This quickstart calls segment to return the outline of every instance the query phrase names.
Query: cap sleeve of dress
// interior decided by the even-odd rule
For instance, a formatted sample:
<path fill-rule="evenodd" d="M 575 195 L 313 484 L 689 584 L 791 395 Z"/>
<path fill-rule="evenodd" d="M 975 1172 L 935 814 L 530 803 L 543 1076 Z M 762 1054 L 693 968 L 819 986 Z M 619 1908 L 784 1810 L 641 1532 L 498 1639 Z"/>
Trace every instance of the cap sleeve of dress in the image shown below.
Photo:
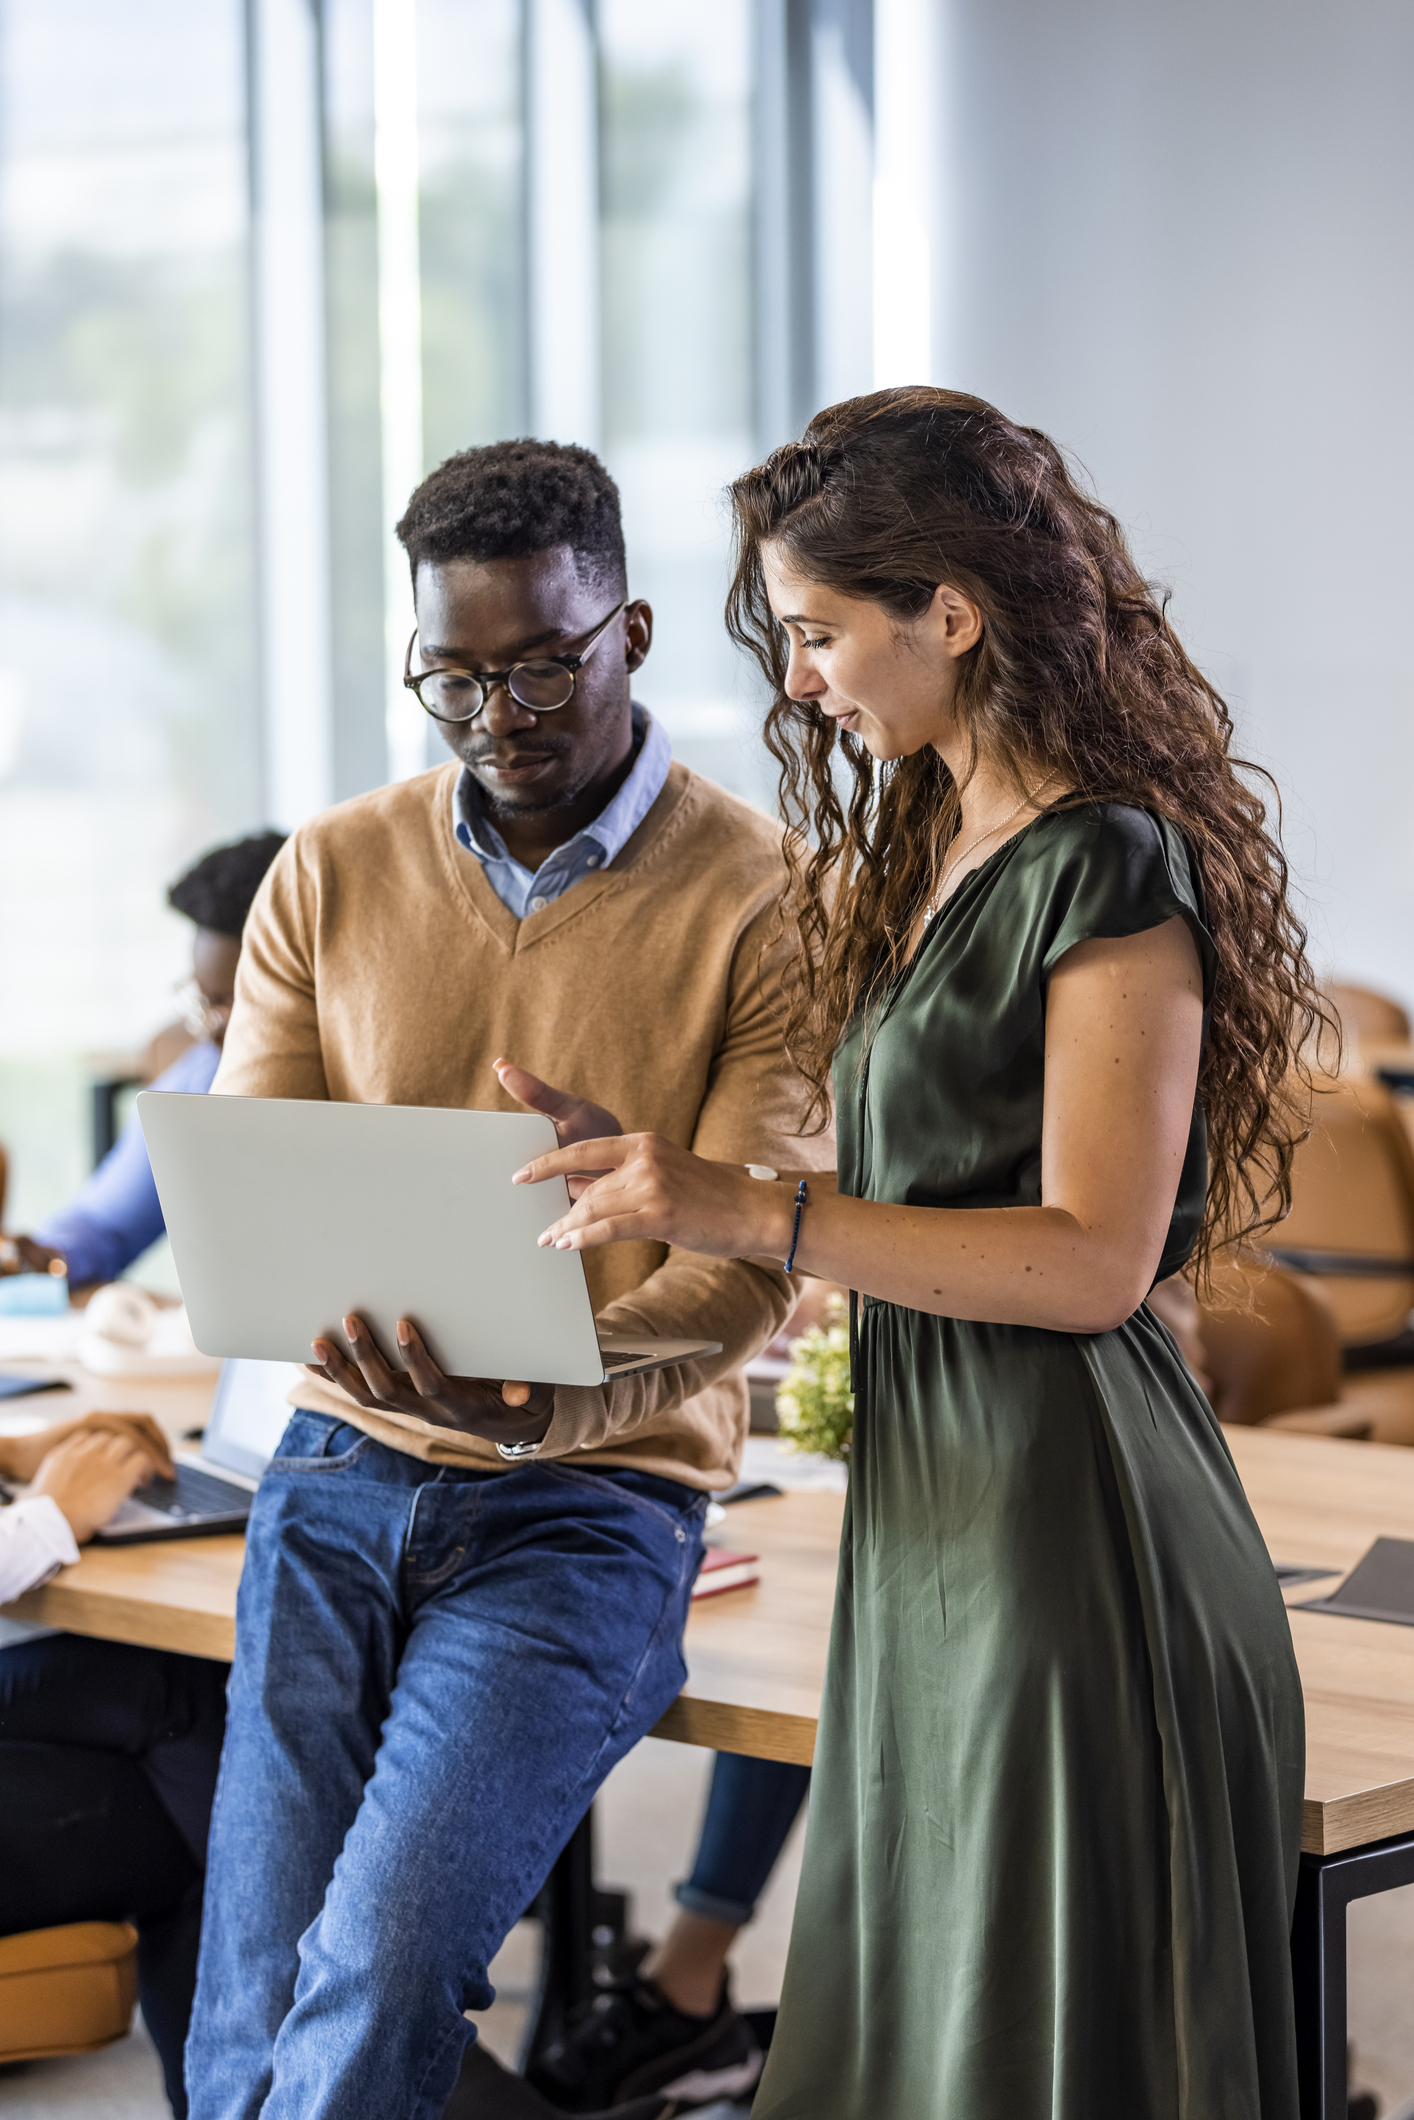
<path fill-rule="evenodd" d="M 1188 842 L 1173 824 L 1137 807 L 1109 804 L 1056 814 L 1040 857 L 1051 868 L 1048 928 L 1041 962 L 1046 979 L 1066 953 L 1084 940 L 1117 939 L 1148 931 L 1177 916 L 1187 921 L 1200 957 L 1205 1008 L 1210 1003 L 1217 958 L 1205 921 L 1201 876 Z"/>

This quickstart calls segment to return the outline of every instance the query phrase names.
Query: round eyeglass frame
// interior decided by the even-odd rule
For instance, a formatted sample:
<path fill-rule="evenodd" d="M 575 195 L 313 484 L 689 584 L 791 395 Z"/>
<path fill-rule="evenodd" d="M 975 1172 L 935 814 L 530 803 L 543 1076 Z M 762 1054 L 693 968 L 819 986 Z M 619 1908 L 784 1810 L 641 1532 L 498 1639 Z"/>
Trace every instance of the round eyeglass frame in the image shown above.
<path fill-rule="evenodd" d="M 410 637 L 405 658 L 404 686 L 413 692 L 423 710 L 432 718 L 448 726 L 467 726 L 482 713 L 493 691 L 501 685 L 524 711 L 537 715 L 561 711 L 574 697 L 577 675 L 613 619 L 626 609 L 630 598 L 622 599 L 592 630 L 579 654 L 530 658 L 500 671 L 478 673 L 454 667 L 412 673 L 411 655 L 418 636 L 416 627 Z M 467 680 L 479 696 L 475 704 L 466 715 L 453 716 L 438 712 L 422 696 L 421 686 L 431 678 L 457 677 Z M 553 668 L 563 672 L 568 684 L 563 698 L 551 703 L 524 699 L 516 689 L 515 679 L 528 671 L 546 671 Z"/>

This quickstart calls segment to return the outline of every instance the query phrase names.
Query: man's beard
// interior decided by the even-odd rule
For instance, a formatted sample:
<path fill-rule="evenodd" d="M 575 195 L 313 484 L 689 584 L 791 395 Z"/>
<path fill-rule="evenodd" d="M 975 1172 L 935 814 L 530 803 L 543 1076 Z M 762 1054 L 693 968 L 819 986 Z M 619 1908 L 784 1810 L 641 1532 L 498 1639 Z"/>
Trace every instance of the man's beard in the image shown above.
<path fill-rule="evenodd" d="M 513 798 L 488 786 L 472 766 L 472 772 L 486 810 L 493 818 L 501 817 L 513 820 L 532 815 L 544 815 L 568 808 L 578 801 L 593 778 L 592 772 L 577 775 L 548 797 L 540 797 L 532 790 L 527 790 L 521 798 Z"/>

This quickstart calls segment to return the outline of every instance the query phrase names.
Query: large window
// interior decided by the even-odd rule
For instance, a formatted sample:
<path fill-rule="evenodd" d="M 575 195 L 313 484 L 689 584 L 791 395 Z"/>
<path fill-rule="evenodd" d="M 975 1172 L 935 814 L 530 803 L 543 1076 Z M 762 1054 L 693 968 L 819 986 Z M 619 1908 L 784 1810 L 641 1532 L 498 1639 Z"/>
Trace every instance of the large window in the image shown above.
<path fill-rule="evenodd" d="M 521 12 L 515 0 L 421 0 L 417 10 L 420 306 L 424 459 L 428 469 L 459 449 L 520 432 L 526 420 L 526 329 L 522 189 L 524 147 Z"/>
<path fill-rule="evenodd" d="M 0 0 L 0 1132 L 15 1156 L 9 1222 L 21 1227 L 72 1185 L 85 1163 L 84 1082 L 88 1054 L 138 1047 L 164 1018 L 186 952 L 186 924 L 164 909 L 163 887 L 197 847 L 252 825 L 261 810 L 248 350 L 247 193 L 242 11 L 236 1 Z"/>
<path fill-rule="evenodd" d="M 867 388 L 872 0 L 130 0 L 0 0 L 0 1139 L 13 1154 L 9 1227 L 25 1227 L 61 1200 L 90 1160 L 85 1079 L 126 1064 L 167 1016 L 190 932 L 164 905 L 165 885 L 212 842 L 304 814 L 447 755 L 399 683 L 411 595 L 391 529 L 417 479 L 451 452 L 499 436 L 532 433 L 599 449 L 623 491 L 632 590 L 654 604 L 658 636 L 639 685 L 683 760 L 755 801 L 772 799 L 754 694 L 720 623 L 728 555 L 727 482 L 762 450 L 798 428 L 820 391 Z"/>
<path fill-rule="evenodd" d="M 605 0 L 598 13 L 600 43 L 602 448 L 621 486 L 630 547 L 631 587 L 656 608 L 657 641 L 640 683 L 645 697 L 664 720 L 679 756 L 740 793 L 757 796 L 764 772 L 736 689 L 737 667 L 720 620 L 726 577 L 724 487 L 753 457 L 756 438 L 752 112 L 753 21 L 750 0 L 722 0 L 711 8 L 662 8 L 653 0 Z"/>

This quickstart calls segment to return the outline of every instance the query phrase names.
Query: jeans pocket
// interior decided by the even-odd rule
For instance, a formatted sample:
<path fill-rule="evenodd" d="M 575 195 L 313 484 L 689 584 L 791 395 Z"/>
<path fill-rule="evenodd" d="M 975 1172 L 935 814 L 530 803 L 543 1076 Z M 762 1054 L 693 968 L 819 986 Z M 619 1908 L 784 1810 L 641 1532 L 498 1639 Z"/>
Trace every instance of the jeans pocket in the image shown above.
<path fill-rule="evenodd" d="M 704 1527 L 709 1495 L 696 1493 L 685 1505 L 677 1506 L 665 1496 L 644 1493 L 638 1486 L 616 1476 L 612 1469 L 594 1471 L 552 1460 L 539 1468 L 556 1480 L 570 1483 L 590 1492 L 602 1494 L 609 1488 L 617 1501 L 627 1502 L 676 1534 L 684 1533 L 689 1541 L 700 1537 Z"/>
<path fill-rule="evenodd" d="M 374 1439 L 350 1424 L 324 1414 L 296 1409 L 284 1432 L 267 1471 L 296 1470 L 335 1471 L 352 1463 L 372 1445 Z"/>

